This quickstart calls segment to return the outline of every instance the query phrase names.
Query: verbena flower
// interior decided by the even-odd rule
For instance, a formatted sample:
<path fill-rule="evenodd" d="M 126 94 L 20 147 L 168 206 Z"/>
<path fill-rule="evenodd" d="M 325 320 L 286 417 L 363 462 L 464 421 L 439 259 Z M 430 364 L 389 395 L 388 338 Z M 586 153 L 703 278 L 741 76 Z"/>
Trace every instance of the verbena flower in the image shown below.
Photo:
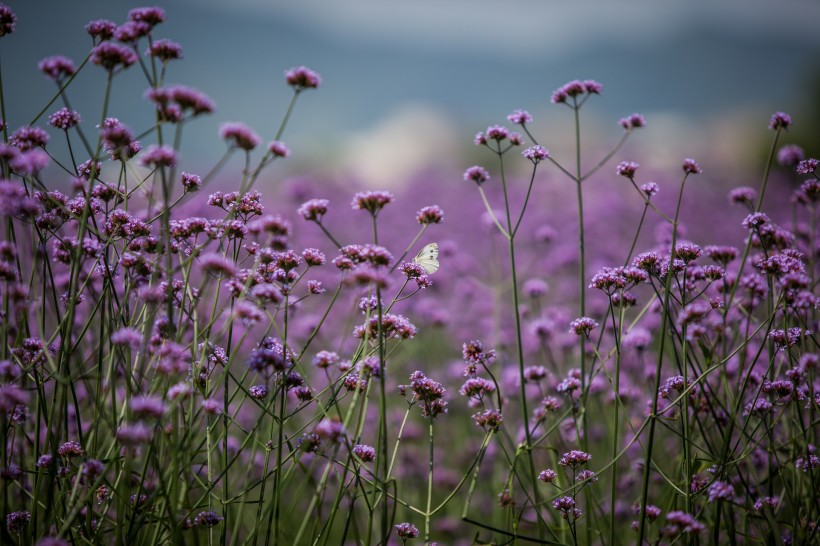
<path fill-rule="evenodd" d="M 775 130 L 780 129 L 787 129 L 791 125 L 792 121 L 791 117 L 787 114 L 779 111 L 772 114 L 769 123 L 769 129 Z"/>
<path fill-rule="evenodd" d="M 475 182 L 479 186 L 486 182 L 490 177 L 489 173 L 482 167 L 478 166 L 474 166 L 467 169 L 464 173 L 463 177 L 465 181 L 471 181 Z"/>
<path fill-rule="evenodd" d="M 72 60 L 64 56 L 59 55 L 45 58 L 38 63 L 38 69 L 46 75 L 50 79 L 56 82 L 60 82 L 65 77 L 72 76 L 75 72 L 75 67 Z"/>
<path fill-rule="evenodd" d="M 640 114 L 634 113 L 619 120 L 619 124 L 625 129 L 628 130 L 645 127 L 646 123 L 645 118 Z"/>
<path fill-rule="evenodd" d="M 243 123 L 235 122 L 221 124 L 219 134 L 222 139 L 227 141 L 236 147 L 248 151 L 254 150 L 260 141 L 260 137 L 249 127 Z"/>
<path fill-rule="evenodd" d="M 0 38 L 14 32 L 16 27 L 16 14 L 9 7 L 4 4 L 0 4 Z"/>

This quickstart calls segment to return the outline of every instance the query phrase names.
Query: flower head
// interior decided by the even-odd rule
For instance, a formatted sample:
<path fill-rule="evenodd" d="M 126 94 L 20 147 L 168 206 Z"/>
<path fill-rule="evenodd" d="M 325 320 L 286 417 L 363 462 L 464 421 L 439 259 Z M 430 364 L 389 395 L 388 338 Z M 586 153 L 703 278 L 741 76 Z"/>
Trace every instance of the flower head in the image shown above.
<path fill-rule="evenodd" d="M 417 212 L 416 217 L 419 224 L 425 225 L 442 223 L 444 220 L 444 213 L 440 207 L 436 205 L 433 205 L 424 207 Z"/>
<path fill-rule="evenodd" d="M 252 150 L 260 143 L 260 138 L 251 128 L 244 124 L 236 122 L 232 122 L 221 125 L 219 133 L 221 138 L 228 141 L 233 145 L 246 151 Z"/>
<path fill-rule="evenodd" d="M 525 149 L 522 153 L 522 157 L 523 156 L 531 161 L 536 164 L 545 159 L 549 158 L 549 151 L 538 144 Z"/>
<path fill-rule="evenodd" d="M 532 122 L 533 118 L 526 110 L 515 110 L 514 112 L 507 116 L 507 120 L 514 124 L 519 125 L 524 125 L 528 123 Z"/>
<path fill-rule="evenodd" d="M 322 218 L 327 212 L 329 204 L 329 201 L 325 199 L 311 199 L 300 206 L 297 211 L 305 220 L 320 222 Z"/>
<path fill-rule="evenodd" d="M 13 33 L 15 31 L 16 23 L 16 15 L 9 7 L 4 4 L 0 4 L 0 37 Z"/>
<path fill-rule="evenodd" d="M 81 117 L 77 112 L 64 107 L 49 116 L 48 124 L 52 126 L 63 130 L 67 130 L 81 122 Z"/>
<path fill-rule="evenodd" d="M 686 174 L 701 174 L 702 170 L 698 163 L 694 159 L 690 158 L 687 158 L 683 161 L 682 168 Z"/>
<path fill-rule="evenodd" d="M 618 122 L 624 129 L 629 130 L 637 128 L 641 128 L 646 125 L 645 118 L 640 114 L 634 113 L 622 119 Z"/>
<path fill-rule="evenodd" d="M 371 215 L 376 216 L 382 208 L 393 201 L 394 197 L 391 193 L 384 191 L 366 191 L 355 194 L 351 204 L 352 208 L 356 210 L 363 210 L 371 213 Z"/>
<path fill-rule="evenodd" d="M 417 528 L 413 525 L 409 523 L 401 523 L 394 526 L 395 527 L 397 535 L 405 541 L 409 538 L 416 538 L 419 536 L 419 532 Z"/>
<path fill-rule="evenodd" d="M 63 56 L 53 56 L 42 59 L 38 64 L 38 69 L 45 74 L 48 78 L 58 82 L 64 77 L 73 75 L 75 72 L 75 68 L 72 60 Z"/>
<path fill-rule="evenodd" d="M 788 129 L 792 122 L 791 118 L 788 114 L 779 111 L 772 114 L 769 123 L 769 129 L 775 130 L 782 129 Z"/>
<path fill-rule="evenodd" d="M 86 32 L 93 38 L 99 38 L 100 41 L 112 39 L 117 28 L 116 23 L 103 19 L 96 20 L 90 21 L 85 27 Z"/>
<path fill-rule="evenodd" d="M 478 166 L 474 166 L 467 169 L 464 173 L 463 177 L 465 181 L 472 181 L 480 186 L 490 178 L 488 171 L 482 167 Z"/>
<path fill-rule="evenodd" d="M 106 41 L 99 44 L 92 49 L 91 59 L 92 63 L 101 66 L 112 73 L 118 69 L 126 69 L 137 61 L 137 56 L 133 50 L 124 45 Z"/>
<path fill-rule="evenodd" d="M 154 41 L 146 52 L 146 55 L 152 56 L 158 58 L 161 62 L 166 63 L 172 60 L 183 59 L 182 47 L 177 43 L 167 39 L 160 39 L 155 41 Z"/>
<path fill-rule="evenodd" d="M 629 178 L 633 178 L 640 164 L 634 162 L 628 161 L 623 161 L 618 164 L 616 168 L 616 174 Z"/>
<path fill-rule="evenodd" d="M 298 92 L 310 88 L 318 88 L 321 83 L 321 78 L 319 74 L 304 66 L 298 66 L 285 71 L 285 76 L 287 84 L 294 88 Z"/>

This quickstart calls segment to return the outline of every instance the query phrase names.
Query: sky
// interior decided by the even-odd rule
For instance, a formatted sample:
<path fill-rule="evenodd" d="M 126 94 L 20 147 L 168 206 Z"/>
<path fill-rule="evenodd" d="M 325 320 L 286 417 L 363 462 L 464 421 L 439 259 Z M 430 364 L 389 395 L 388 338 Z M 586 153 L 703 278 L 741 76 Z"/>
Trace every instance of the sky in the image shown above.
<path fill-rule="evenodd" d="M 156 30 L 157 37 L 171 38 L 183 45 L 185 60 L 170 67 L 169 83 L 183 83 L 204 91 L 217 102 L 218 113 L 186 128 L 184 152 L 191 161 L 205 161 L 225 149 L 215 133 L 225 121 L 245 121 L 267 140 L 275 133 L 291 95 L 282 73 L 291 66 L 306 65 L 323 75 L 322 88 L 303 94 L 285 135 L 298 163 L 354 165 L 365 179 L 411 170 L 460 149 L 474 133 L 520 107 L 531 111 L 547 133 L 553 125 L 559 133 L 566 114 L 548 103 L 550 92 L 568 80 L 593 78 L 603 84 L 603 96 L 590 106 L 590 115 L 615 132 L 619 117 L 639 111 L 673 135 L 689 135 L 704 120 L 766 119 L 775 109 L 798 113 L 816 98 L 820 59 L 820 3 L 807 0 L 710 2 L 602 1 L 550 2 L 539 0 L 417 0 L 410 2 L 375 0 L 303 0 L 288 2 L 265 0 L 165 0 L 167 22 Z M 17 32 L 0 43 L 7 116 L 12 127 L 29 122 L 55 92 L 35 66 L 47 55 L 64 54 L 79 62 L 91 46 L 82 26 L 97 17 L 123 22 L 129 9 L 146 4 L 117 0 L 6 0 L 18 16 Z M 140 120 L 151 109 L 142 96 L 146 86 L 135 67 L 116 78 L 111 112 L 139 130 Z M 72 106 L 84 115 L 85 124 L 93 127 L 101 103 L 102 69 L 89 67 L 71 90 Z"/>

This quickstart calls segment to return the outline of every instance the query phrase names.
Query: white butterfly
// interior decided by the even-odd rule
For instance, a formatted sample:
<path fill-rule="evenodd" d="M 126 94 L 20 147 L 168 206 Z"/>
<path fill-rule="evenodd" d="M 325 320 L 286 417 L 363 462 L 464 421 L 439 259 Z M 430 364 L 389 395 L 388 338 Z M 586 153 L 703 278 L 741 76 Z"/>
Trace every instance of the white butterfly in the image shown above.
<path fill-rule="evenodd" d="M 416 256 L 413 261 L 421 266 L 427 274 L 435 273 L 439 268 L 439 263 L 438 258 L 439 252 L 437 243 L 433 242 L 434 243 L 427 244 Z"/>

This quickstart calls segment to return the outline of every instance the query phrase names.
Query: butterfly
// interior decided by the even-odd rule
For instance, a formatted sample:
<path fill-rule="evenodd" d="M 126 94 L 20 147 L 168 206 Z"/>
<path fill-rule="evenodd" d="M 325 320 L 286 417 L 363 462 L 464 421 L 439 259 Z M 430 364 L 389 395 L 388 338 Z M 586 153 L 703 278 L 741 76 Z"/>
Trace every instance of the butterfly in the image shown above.
<path fill-rule="evenodd" d="M 438 258 L 439 252 L 437 243 L 433 242 L 434 243 L 427 244 L 416 256 L 413 261 L 421 266 L 427 274 L 435 273 L 439 268 L 439 263 Z"/>

